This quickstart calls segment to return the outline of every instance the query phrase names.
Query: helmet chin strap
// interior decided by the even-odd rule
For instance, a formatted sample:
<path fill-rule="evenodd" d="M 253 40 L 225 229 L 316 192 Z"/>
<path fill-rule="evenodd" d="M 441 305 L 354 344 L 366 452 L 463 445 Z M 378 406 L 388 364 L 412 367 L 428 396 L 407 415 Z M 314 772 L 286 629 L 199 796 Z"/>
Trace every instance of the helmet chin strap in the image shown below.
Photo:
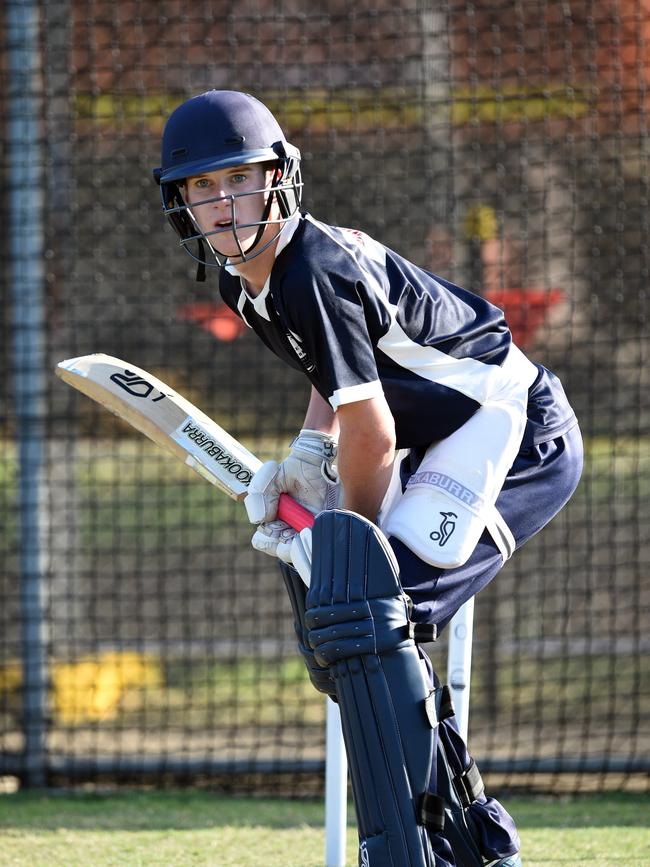
<path fill-rule="evenodd" d="M 205 252 L 205 246 L 201 237 L 197 241 L 198 250 L 196 280 L 198 282 L 205 282 L 206 278 Z"/>

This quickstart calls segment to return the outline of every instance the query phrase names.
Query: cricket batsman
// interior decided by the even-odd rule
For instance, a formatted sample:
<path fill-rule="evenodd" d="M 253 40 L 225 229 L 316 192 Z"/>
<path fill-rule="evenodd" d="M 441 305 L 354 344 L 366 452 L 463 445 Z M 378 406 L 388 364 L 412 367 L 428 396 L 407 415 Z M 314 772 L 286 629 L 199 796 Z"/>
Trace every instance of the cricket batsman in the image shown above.
<path fill-rule="evenodd" d="M 502 311 L 483 298 L 417 266 L 361 231 L 328 225 L 301 210 L 301 157 L 264 104 L 245 92 L 211 90 L 179 105 L 165 123 L 160 167 L 153 172 L 161 190 L 163 210 L 187 252 L 197 260 L 200 280 L 208 267 L 218 267 L 221 298 L 277 356 L 310 379 L 311 393 L 303 424 L 282 463 L 266 462 L 254 477 L 245 504 L 254 526 L 253 548 L 279 558 L 294 610 L 299 643 L 315 686 L 339 702 L 359 830 L 359 864 L 369 867 L 443 867 L 483 865 L 518 867 L 520 843 L 513 820 L 500 803 L 485 793 L 480 774 L 461 738 L 444 691 L 418 643 L 440 633 L 461 605 L 493 580 L 505 561 L 566 505 L 578 483 L 583 463 L 579 425 L 558 378 L 542 365 L 529 360 L 515 344 Z M 472 843 L 467 850 L 439 792 L 438 742 L 442 745 Z M 280 493 L 287 492 L 318 516 L 313 529 L 296 533 L 275 517 Z"/>

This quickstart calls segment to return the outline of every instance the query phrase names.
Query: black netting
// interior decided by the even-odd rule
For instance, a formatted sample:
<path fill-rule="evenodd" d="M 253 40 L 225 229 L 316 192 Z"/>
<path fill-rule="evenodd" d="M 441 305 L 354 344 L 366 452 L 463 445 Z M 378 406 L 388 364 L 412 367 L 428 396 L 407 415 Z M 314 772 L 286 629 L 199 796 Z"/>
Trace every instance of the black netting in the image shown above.
<path fill-rule="evenodd" d="M 649 261 L 647 87 L 650 14 L 643 0 L 511 0 L 366 2 L 113 0 L 7 0 L 3 6 L 0 63 L 1 278 L 0 349 L 0 772 L 35 781 L 109 778 L 214 780 L 248 791 L 280 786 L 295 794 L 319 790 L 324 757 L 324 699 L 312 689 L 295 651 L 289 603 L 275 564 L 249 547 L 250 528 L 241 509 L 51 374 L 60 359 L 103 350 L 155 373 L 205 410 L 262 457 L 280 456 L 301 423 L 308 391 L 304 379 L 278 361 L 220 306 L 214 274 L 202 284 L 163 219 L 153 177 L 163 120 L 180 101 L 209 87 L 248 90 L 266 102 L 302 153 L 307 208 L 324 221 L 363 229 L 418 263 L 503 305 L 518 343 L 561 376 L 581 421 L 588 451 L 583 482 L 569 507 L 513 560 L 476 602 L 470 745 L 483 772 L 515 784 L 585 789 L 626 786 L 648 774 L 650 696 L 648 662 L 650 467 L 647 289 Z M 445 639 L 431 649 L 438 668 L 444 669 Z"/>

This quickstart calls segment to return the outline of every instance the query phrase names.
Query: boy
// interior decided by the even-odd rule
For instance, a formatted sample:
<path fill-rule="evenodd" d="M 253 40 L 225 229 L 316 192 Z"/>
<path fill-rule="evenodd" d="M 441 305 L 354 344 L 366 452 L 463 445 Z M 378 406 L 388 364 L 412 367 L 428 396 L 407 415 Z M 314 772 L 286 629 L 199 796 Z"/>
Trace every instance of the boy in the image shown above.
<path fill-rule="evenodd" d="M 282 464 L 268 462 L 256 474 L 245 502 L 251 522 L 257 525 L 252 545 L 291 564 L 310 582 L 310 532 L 297 535 L 275 518 L 279 493 L 286 490 L 315 513 L 340 506 L 378 524 L 389 539 L 399 567 L 401 585 L 413 604 L 411 620 L 442 629 L 465 601 L 487 585 L 513 551 L 544 526 L 571 497 L 581 474 L 582 448 L 577 420 L 555 375 L 528 360 L 513 343 L 502 312 L 483 299 L 421 269 L 361 232 L 329 226 L 301 212 L 300 152 L 288 142 L 269 109 L 246 93 L 212 90 L 184 102 L 168 119 L 163 136 L 161 169 L 156 170 L 164 210 L 184 246 L 199 263 L 199 280 L 206 266 L 220 266 L 220 291 L 225 301 L 277 356 L 309 377 L 312 389 L 303 427 Z M 520 865 L 515 824 L 500 804 L 476 789 L 469 808 L 486 862 Z M 439 726 L 465 772 L 472 761 L 450 720 Z M 456 863 L 443 834 L 430 831 L 436 867 Z M 328 685 L 310 668 L 314 684 L 327 693 Z"/>

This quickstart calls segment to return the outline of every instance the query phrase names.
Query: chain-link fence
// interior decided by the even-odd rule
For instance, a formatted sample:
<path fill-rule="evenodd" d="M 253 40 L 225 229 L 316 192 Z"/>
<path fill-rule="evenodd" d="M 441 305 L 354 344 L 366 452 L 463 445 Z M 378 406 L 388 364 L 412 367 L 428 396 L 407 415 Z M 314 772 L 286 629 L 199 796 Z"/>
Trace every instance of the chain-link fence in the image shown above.
<path fill-rule="evenodd" d="M 470 746 L 483 771 L 514 784 L 580 789 L 631 785 L 647 779 L 649 738 L 650 476 L 648 288 L 649 245 L 647 96 L 650 5 L 644 0 L 330 2 L 245 0 L 181 3 L 174 0 L 7 0 L 3 7 L 0 104 L 2 298 L 0 356 L 0 772 L 36 782 L 94 779 L 211 779 L 254 791 L 281 782 L 294 793 L 319 789 L 324 757 L 324 700 L 311 688 L 295 651 L 289 603 L 274 563 L 249 549 L 250 528 L 241 509 L 51 375 L 57 360 L 97 351 L 121 357 L 167 380 L 263 457 L 280 456 L 302 420 L 308 389 L 300 375 L 283 367 L 219 303 L 215 277 L 202 284 L 164 223 L 153 175 L 164 117 L 184 98 L 210 88 L 249 90 L 269 105 L 302 153 L 308 209 L 321 220 L 363 229 L 418 263 L 503 305 L 518 343 L 561 376 L 581 421 L 588 451 L 583 482 L 569 507 L 513 560 L 476 601 Z M 436 666 L 444 669 L 445 638 L 430 649 Z"/>

